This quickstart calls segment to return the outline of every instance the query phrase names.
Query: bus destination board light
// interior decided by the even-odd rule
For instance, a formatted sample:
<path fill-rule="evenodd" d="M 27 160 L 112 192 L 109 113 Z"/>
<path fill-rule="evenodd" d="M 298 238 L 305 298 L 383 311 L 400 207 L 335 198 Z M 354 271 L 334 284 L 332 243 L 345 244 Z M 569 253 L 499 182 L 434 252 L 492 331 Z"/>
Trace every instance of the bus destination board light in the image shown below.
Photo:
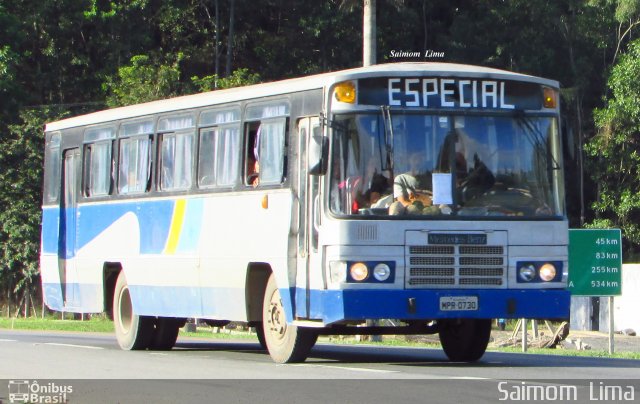
<path fill-rule="evenodd" d="M 570 229 L 569 234 L 569 283 L 568 288 L 573 296 L 621 296 L 622 249 L 621 242 L 621 231 L 617 229 Z"/>

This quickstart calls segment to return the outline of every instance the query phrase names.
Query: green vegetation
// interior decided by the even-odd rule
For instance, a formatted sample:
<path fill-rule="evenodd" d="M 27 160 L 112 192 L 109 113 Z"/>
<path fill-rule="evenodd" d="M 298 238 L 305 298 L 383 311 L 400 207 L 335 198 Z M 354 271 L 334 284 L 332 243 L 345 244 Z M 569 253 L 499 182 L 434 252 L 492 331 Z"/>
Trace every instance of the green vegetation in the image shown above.
<path fill-rule="evenodd" d="M 102 316 L 97 316 L 85 321 L 71 319 L 73 315 L 67 314 L 64 320 L 57 316 L 57 318 L 50 317 L 40 318 L 31 317 L 25 318 L 8 318 L 4 317 L 0 318 L 0 329 L 33 330 L 73 331 L 82 332 L 106 332 L 110 333 L 114 332 L 114 327 L 112 321 Z"/>

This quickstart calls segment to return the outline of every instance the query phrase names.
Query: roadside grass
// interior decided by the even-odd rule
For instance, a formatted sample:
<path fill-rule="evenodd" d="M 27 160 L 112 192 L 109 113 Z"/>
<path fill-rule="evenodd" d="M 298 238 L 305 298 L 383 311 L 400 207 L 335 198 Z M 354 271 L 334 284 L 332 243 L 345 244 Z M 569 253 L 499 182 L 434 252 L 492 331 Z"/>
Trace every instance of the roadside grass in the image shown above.
<path fill-rule="evenodd" d="M 640 352 L 615 352 L 611 356 L 608 351 L 600 350 L 581 350 L 559 349 L 528 348 L 526 354 L 549 355 L 577 357 L 607 358 L 640 360 Z M 494 349 L 490 348 L 486 350 L 489 352 L 516 353 L 522 353 L 521 348 L 509 347 L 503 347 Z"/>
<path fill-rule="evenodd" d="M 82 332 L 114 333 L 113 322 L 104 315 L 94 315 L 89 319 L 83 320 L 62 319 L 58 316 L 47 316 L 43 318 L 23 317 L 14 318 L 0 317 L 0 329 L 31 330 L 44 330 Z M 383 346 L 400 347 L 431 348 L 440 349 L 439 342 L 409 341 L 404 336 L 385 336 L 381 342 L 359 341 L 353 337 L 338 337 L 334 336 L 328 337 L 322 336 L 318 342 L 328 342 L 337 344 L 354 345 L 362 344 Z M 611 356 L 607 351 L 589 350 L 583 351 L 563 349 L 550 349 L 528 348 L 527 354 L 546 355 L 555 355 L 577 357 L 586 357 L 607 358 L 640 360 L 640 352 L 616 352 Z M 196 332 L 187 332 L 184 328 L 180 330 L 180 336 L 229 340 L 234 339 L 258 340 L 254 331 L 221 329 L 215 327 L 199 326 Z M 486 352 L 522 353 L 521 348 L 517 347 L 503 347 L 497 348 L 489 347 Z"/>
<path fill-rule="evenodd" d="M 114 332 L 113 322 L 103 315 L 93 316 L 89 319 L 83 321 L 71 319 L 71 315 L 67 315 L 67 319 L 61 319 L 59 315 L 55 317 L 51 316 L 39 317 L 32 317 L 22 318 L 24 317 L 10 318 L 4 317 L 0 318 L 0 329 L 33 330 L 73 331 L 78 332 L 100 332 L 109 333 Z"/>

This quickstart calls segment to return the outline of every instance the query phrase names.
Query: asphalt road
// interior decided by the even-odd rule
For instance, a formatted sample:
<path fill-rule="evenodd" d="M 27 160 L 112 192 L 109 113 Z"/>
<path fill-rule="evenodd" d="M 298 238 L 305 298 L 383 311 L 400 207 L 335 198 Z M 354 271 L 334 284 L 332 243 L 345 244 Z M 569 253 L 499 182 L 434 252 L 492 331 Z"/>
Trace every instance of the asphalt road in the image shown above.
<path fill-rule="evenodd" d="M 497 402 L 535 391 L 541 394 L 576 394 L 578 401 L 620 402 L 632 395 L 640 401 L 640 361 L 602 358 L 569 357 L 488 352 L 477 364 L 450 363 L 440 349 L 317 344 L 306 362 L 300 364 L 276 365 L 256 342 L 180 338 L 173 351 L 159 352 L 148 351 L 126 352 L 119 349 L 113 335 L 104 334 L 18 331 L 0 330 L 0 403 L 10 402 L 10 393 L 29 388 L 41 395 L 56 395 L 67 388 L 66 402 L 163 402 L 278 403 L 301 402 L 307 403 L 412 402 Z M 568 385 L 570 390 L 562 390 L 559 385 Z"/>

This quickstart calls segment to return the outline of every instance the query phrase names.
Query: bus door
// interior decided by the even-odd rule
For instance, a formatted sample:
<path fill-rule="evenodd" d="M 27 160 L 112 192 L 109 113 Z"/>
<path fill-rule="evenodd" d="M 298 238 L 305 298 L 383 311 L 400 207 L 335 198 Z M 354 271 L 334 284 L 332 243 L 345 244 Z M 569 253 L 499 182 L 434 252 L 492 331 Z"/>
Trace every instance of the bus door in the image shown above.
<path fill-rule="evenodd" d="M 320 176 L 308 176 L 307 171 L 307 154 L 309 142 L 312 136 L 319 135 L 321 130 L 318 117 L 301 118 L 297 125 L 299 144 L 299 167 L 298 190 L 299 210 L 298 214 L 299 220 L 296 286 L 295 317 L 302 318 L 310 318 L 310 291 L 317 281 L 322 279 L 322 275 L 318 270 L 321 266 L 321 256 L 318 250 L 318 224 L 320 212 L 320 201 L 319 194 Z"/>
<path fill-rule="evenodd" d="M 65 308 L 72 308 L 77 306 L 77 290 L 79 285 L 75 275 L 75 265 L 77 217 L 77 199 L 79 187 L 80 170 L 81 166 L 80 161 L 80 152 L 78 148 L 65 151 L 64 155 L 62 171 L 62 194 L 60 200 L 60 209 L 58 259 L 58 267 L 60 279 L 63 303 Z"/>

